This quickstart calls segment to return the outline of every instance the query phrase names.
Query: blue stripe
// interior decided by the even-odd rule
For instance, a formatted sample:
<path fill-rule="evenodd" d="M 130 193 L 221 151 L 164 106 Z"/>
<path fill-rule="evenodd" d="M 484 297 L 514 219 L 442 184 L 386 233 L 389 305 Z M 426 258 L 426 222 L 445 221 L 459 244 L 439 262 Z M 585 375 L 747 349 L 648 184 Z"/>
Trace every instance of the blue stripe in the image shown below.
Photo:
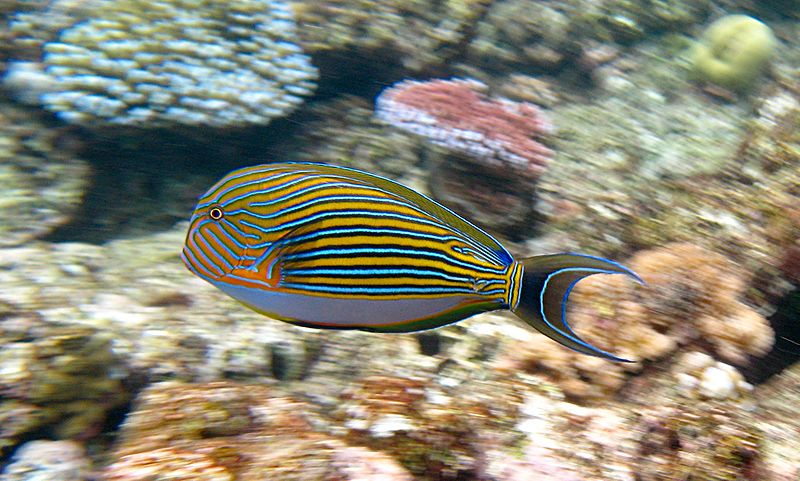
<path fill-rule="evenodd" d="M 393 294 L 477 294 L 471 289 L 467 288 L 421 287 L 401 287 L 397 286 L 379 287 L 332 286 L 312 285 L 296 283 L 285 283 L 281 286 L 288 289 L 292 289 L 316 292 L 335 293 Z M 504 289 L 497 289 L 490 291 L 482 292 L 481 295 L 490 295 L 502 293 Z"/>
<path fill-rule="evenodd" d="M 332 227 L 334 228 L 321 229 L 314 232 L 287 239 L 285 244 L 294 244 L 301 243 L 308 240 L 313 240 L 329 236 L 334 236 L 340 234 L 347 234 L 356 235 L 360 234 L 377 235 L 397 235 L 405 237 L 412 237 L 444 242 L 451 240 L 466 242 L 463 238 L 450 235 L 445 236 L 441 236 L 433 234 L 427 234 L 416 231 L 394 228 L 375 228 L 361 227 L 357 228 L 339 227 Z M 256 244 L 251 245 L 252 248 L 259 248 L 268 246 L 271 242 Z"/>
<path fill-rule="evenodd" d="M 253 202 L 248 205 L 251 207 L 265 207 L 284 202 L 295 197 L 301 196 L 320 189 L 325 190 L 330 188 L 341 187 L 356 188 L 366 190 L 377 191 L 387 193 L 380 188 L 363 185 L 355 184 L 351 182 L 325 182 L 323 183 L 315 184 L 283 195 L 274 199 L 267 201 Z M 310 180 L 308 177 L 303 180 Z M 398 197 L 395 195 L 390 195 L 393 197 Z"/>
<path fill-rule="evenodd" d="M 214 232 L 209 229 L 206 229 L 208 235 L 212 237 L 216 244 L 223 248 L 232 258 L 237 259 L 235 258 L 241 257 L 229 249 L 217 236 Z M 230 239 L 240 248 L 244 250 L 246 247 L 240 243 L 235 239 L 228 234 L 225 230 L 221 230 L 222 234 L 226 237 Z"/>
<path fill-rule="evenodd" d="M 227 219 L 222 219 L 223 224 L 224 223 L 232 229 L 236 231 L 237 234 L 245 238 L 256 239 L 256 240 L 261 238 L 255 234 L 248 234 L 243 231 L 231 221 Z"/>
<path fill-rule="evenodd" d="M 442 204 L 427 196 L 417 192 L 391 179 L 354 168 L 339 166 L 332 166 L 320 163 L 308 162 L 285 162 L 284 165 L 301 165 L 319 168 L 333 169 L 345 171 L 353 172 L 384 181 L 414 193 L 432 204 L 439 209 L 459 219 L 472 228 L 484 235 L 496 245 L 497 249 L 489 249 L 494 253 L 500 257 L 503 263 L 511 263 L 513 259 L 509 252 L 491 235 L 465 219 L 461 216 Z M 450 230 L 455 230 L 465 236 L 470 237 L 469 235 L 461 231 L 454 226 L 450 226 Z M 398 196 L 404 198 L 403 194 Z"/>
<path fill-rule="evenodd" d="M 193 252 L 193 249 L 184 249 L 182 252 L 182 256 L 189 258 L 190 262 L 185 263 L 195 274 L 204 279 L 211 282 L 214 278 L 214 274 L 207 270 L 203 268 L 201 273 L 201 270 L 194 266 L 203 266 L 197 259 Z"/>
<path fill-rule="evenodd" d="M 202 250 L 197 244 L 195 237 L 197 236 L 197 232 L 195 232 L 195 235 L 191 236 L 189 240 L 190 246 L 191 247 L 190 251 L 194 254 L 194 252 L 198 252 L 207 262 L 209 264 L 220 271 L 216 275 L 213 271 L 206 269 L 203 262 L 197 262 L 197 265 L 203 268 L 209 275 L 214 276 L 214 275 L 221 276 L 225 273 L 205 255 Z M 197 260 L 196 256 L 194 260 Z"/>
<path fill-rule="evenodd" d="M 224 178 L 224 181 L 219 183 L 213 187 L 201 197 L 201 199 L 207 197 L 232 181 L 251 175 L 256 175 L 281 170 L 281 167 L 274 167 L 261 170 L 257 170 L 235 175 L 230 174 Z M 244 185 L 252 185 L 260 182 L 264 182 L 264 178 L 260 178 L 260 180 L 248 182 L 244 184 L 239 184 L 229 187 L 222 192 L 218 192 L 215 197 L 215 200 L 206 203 L 198 204 L 197 208 L 204 208 L 211 204 L 216 203 L 221 196 Z M 289 175 L 295 172 L 285 172 L 287 173 L 274 175 L 270 178 Z"/>
<path fill-rule="evenodd" d="M 301 177 L 296 179 L 292 179 L 279 184 L 274 185 L 266 189 L 258 190 L 238 195 L 222 202 L 222 205 L 226 206 L 232 203 L 244 200 L 254 196 L 261 196 L 282 190 L 292 186 L 313 180 L 307 177 Z M 259 180 L 247 182 L 237 186 L 231 190 L 236 190 L 256 184 L 265 183 L 265 179 L 259 179 Z M 271 178 L 270 181 L 275 179 L 295 174 L 297 172 L 290 172 L 281 175 L 277 175 Z M 220 200 L 223 196 L 219 196 Z"/>
<path fill-rule="evenodd" d="M 342 201 L 359 202 L 382 203 L 402 206 L 407 207 L 428 217 L 428 215 L 416 207 L 408 205 L 406 202 L 388 198 L 348 195 L 332 195 L 330 196 L 321 196 L 293 206 L 276 210 L 268 214 L 257 214 L 245 209 L 240 209 L 228 212 L 227 215 L 237 215 L 242 214 L 259 219 L 274 219 L 288 214 L 292 212 L 305 209 L 316 204 L 322 203 Z M 338 210 L 338 212 L 343 212 L 343 210 Z"/>
<path fill-rule="evenodd" d="M 231 186 L 215 195 L 213 200 L 197 205 L 198 209 L 207 207 L 212 204 L 219 203 L 221 198 L 230 192 L 254 185 L 265 183 L 265 178 L 261 177 L 254 180 Z M 288 185 L 291 185 L 309 180 L 308 177 L 301 176 L 300 178 L 291 180 L 271 187 L 268 189 L 260 190 L 234 197 L 224 202 L 224 206 L 239 199 L 250 197 L 252 195 L 260 195 L 282 189 Z M 272 180 L 303 173 L 304 172 L 296 172 L 292 171 L 273 175 L 268 178 Z M 233 177 L 230 180 L 248 176 L 260 172 L 250 172 Z M 211 194 L 210 191 L 204 198 Z"/>
<path fill-rule="evenodd" d="M 457 282 L 471 282 L 472 278 L 463 276 L 453 276 L 439 271 L 424 269 L 402 268 L 366 269 L 349 268 L 312 268 L 308 269 L 288 269 L 283 271 L 284 276 L 307 276 L 330 275 L 336 275 L 357 277 L 370 276 L 412 276 L 416 277 L 431 276 Z"/>
<path fill-rule="evenodd" d="M 223 275 L 227 272 L 233 269 L 233 265 L 228 262 L 219 252 L 212 244 L 208 242 L 204 235 L 200 235 L 200 240 L 207 248 L 209 253 L 213 254 L 213 256 L 221 261 L 224 265 L 226 269 L 220 269 Z M 218 263 L 214 263 L 215 267 L 219 267 Z"/>
<path fill-rule="evenodd" d="M 290 222 L 278 225 L 268 228 L 262 227 L 245 220 L 239 220 L 241 224 L 264 233 L 272 233 L 300 226 L 304 224 L 309 224 L 315 221 L 331 217 L 350 216 L 357 216 L 398 219 L 411 222 L 415 222 L 447 229 L 450 230 L 447 226 L 435 221 L 430 221 L 426 219 L 411 217 L 405 215 L 388 212 L 376 211 L 369 211 L 345 210 L 343 211 L 332 211 L 322 212 Z"/>
<path fill-rule="evenodd" d="M 373 248 L 347 248 L 319 249 L 301 253 L 292 254 L 288 254 L 283 257 L 286 260 L 300 260 L 318 257 L 334 256 L 357 254 L 363 254 L 367 256 L 379 254 L 396 254 L 415 257 L 437 258 L 449 264 L 454 264 L 468 269 L 495 274 L 501 274 L 505 271 L 507 267 L 496 269 L 488 268 L 467 263 L 442 254 L 438 252 L 416 249 L 408 249 L 386 248 L 375 247 Z"/>
<path fill-rule="evenodd" d="M 475 244 L 467 238 L 459 236 L 449 235 L 439 235 L 423 233 L 418 231 L 396 228 L 369 228 L 365 227 L 351 228 L 334 227 L 334 228 L 323 229 L 310 233 L 291 238 L 286 240 L 286 244 L 296 244 L 308 240 L 318 239 L 329 235 L 346 234 L 357 235 L 357 234 L 380 235 L 384 234 L 423 239 L 427 239 L 435 241 L 444 242 L 455 240 L 473 247 L 465 247 L 453 246 L 454 249 L 468 250 L 476 254 L 477 257 L 490 263 L 505 264 L 493 254 L 492 259 L 488 259 L 484 256 L 477 256 L 478 252 L 474 250 Z M 251 244 L 250 248 L 261 248 L 267 246 L 272 243 Z M 453 229 L 445 228 L 450 231 Z"/>
<path fill-rule="evenodd" d="M 607 274 L 617 274 L 620 272 L 609 270 L 586 268 L 564 268 L 553 272 L 548 275 L 543 284 L 540 294 L 540 313 L 543 320 L 550 328 L 589 350 L 610 358 L 614 360 L 627 362 L 627 360 L 616 356 L 612 354 L 587 343 L 576 336 L 566 321 L 565 312 L 566 314 L 565 306 L 569 292 L 569 289 L 562 298 L 561 306 L 562 322 L 567 328 L 568 332 L 557 328 L 551 324 L 544 312 L 544 295 L 546 291 L 549 280 L 560 273 L 573 271 L 588 272 L 588 275 L 600 273 Z M 595 259 L 611 262 L 602 258 L 596 257 Z M 590 257 L 592 256 L 581 255 L 584 257 Z M 627 271 L 629 269 L 623 268 Z"/>

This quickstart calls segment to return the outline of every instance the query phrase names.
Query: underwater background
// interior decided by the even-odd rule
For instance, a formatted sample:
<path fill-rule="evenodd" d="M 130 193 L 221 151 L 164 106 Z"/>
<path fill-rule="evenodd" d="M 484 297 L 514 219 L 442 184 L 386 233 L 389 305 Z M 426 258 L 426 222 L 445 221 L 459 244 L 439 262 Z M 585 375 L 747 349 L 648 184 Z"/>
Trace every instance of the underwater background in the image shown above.
<path fill-rule="evenodd" d="M 224 481 L 597 480 L 799 480 L 800 473 L 800 2 L 793 0 L 384 0 L 270 1 L 264 0 L 0 0 L 0 480 Z M 639 286 L 620 276 L 596 276 L 579 283 L 571 297 L 569 321 L 591 343 L 637 363 L 616 363 L 571 352 L 504 313 L 482 314 L 444 328 L 410 335 L 303 329 L 252 312 L 188 272 L 179 257 L 195 201 L 221 176 L 239 167 L 293 159 L 354 167 L 397 180 L 443 203 L 496 236 L 516 257 L 571 251 L 612 258 L 635 270 L 648 284 Z"/>

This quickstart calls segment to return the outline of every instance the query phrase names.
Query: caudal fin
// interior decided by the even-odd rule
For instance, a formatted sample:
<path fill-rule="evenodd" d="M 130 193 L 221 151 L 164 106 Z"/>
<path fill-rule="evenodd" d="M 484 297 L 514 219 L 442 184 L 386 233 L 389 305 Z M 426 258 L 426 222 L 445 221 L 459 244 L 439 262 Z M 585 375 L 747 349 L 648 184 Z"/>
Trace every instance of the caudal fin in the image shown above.
<path fill-rule="evenodd" d="M 616 361 L 631 362 L 595 347 L 583 340 L 571 329 L 566 319 L 566 307 L 569 294 L 577 282 L 586 277 L 595 274 L 625 274 L 632 277 L 639 283 L 643 283 L 642 279 L 628 268 L 607 259 L 581 254 L 564 253 L 531 257 L 521 261 L 524 267 L 520 299 L 513 311 L 516 315 L 545 335 L 569 348 L 582 353 Z"/>

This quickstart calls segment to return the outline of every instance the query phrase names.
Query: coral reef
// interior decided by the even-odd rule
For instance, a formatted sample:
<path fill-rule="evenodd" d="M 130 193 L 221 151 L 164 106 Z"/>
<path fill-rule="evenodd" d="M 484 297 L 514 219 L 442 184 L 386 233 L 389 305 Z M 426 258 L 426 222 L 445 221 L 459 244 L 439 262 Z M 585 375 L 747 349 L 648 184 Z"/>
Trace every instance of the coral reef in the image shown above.
<path fill-rule="evenodd" d="M 176 480 L 253 480 L 271 477 L 288 480 L 410 481 L 412 477 L 386 455 L 363 448 L 347 446 L 339 440 L 314 431 L 311 407 L 290 398 L 278 395 L 265 386 L 217 382 L 197 385 L 166 383 L 153 385 L 140 395 L 135 410 L 123 425 L 119 445 L 112 457 L 115 461 L 106 469 L 105 479 L 119 481 L 140 479 L 144 476 L 168 476 Z"/>
<path fill-rule="evenodd" d="M 480 440 L 473 426 L 474 422 L 471 418 L 481 416 L 481 405 L 472 406 L 473 412 L 466 406 L 431 403 L 426 400 L 426 382 L 419 380 L 385 376 L 373 376 L 362 380 L 343 394 L 337 416 L 348 430 L 347 438 L 350 442 L 370 446 L 390 453 L 420 480 L 442 480 L 475 477 L 480 461 Z"/>
<path fill-rule="evenodd" d="M 703 33 L 703 39 L 695 45 L 690 53 L 693 78 L 703 82 L 708 82 L 733 91 L 742 92 L 749 88 L 763 70 L 773 54 L 776 40 L 770 28 L 759 20 L 745 15 L 728 15 L 717 20 Z"/>
<path fill-rule="evenodd" d="M 584 50 L 601 41 L 617 40 L 623 42 L 642 39 L 649 32 L 676 30 L 703 21 L 709 8 L 709 0 L 658 1 L 645 3 L 629 0 L 604 1 L 570 0 L 537 2 L 535 15 L 531 13 L 531 4 L 524 0 L 404 1 L 327 0 L 323 2 L 294 2 L 302 45 L 306 51 L 333 55 L 340 60 L 335 69 L 345 71 L 356 63 L 378 63 L 385 67 L 399 64 L 406 72 L 459 71 L 473 75 L 480 72 L 474 67 L 481 66 L 488 70 L 553 70 L 580 59 Z"/>
<path fill-rule="evenodd" d="M 693 343 L 708 345 L 714 353 L 726 360 L 738 364 L 746 364 L 749 356 L 757 356 L 766 352 L 773 342 L 773 334 L 765 318 L 760 314 L 740 301 L 747 279 L 731 262 L 718 254 L 690 244 L 680 243 L 640 252 L 628 261 L 628 265 L 648 283 L 644 286 L 622 285 L 609 276 L 588 279 L 575 289 L 575 311 L 572 318 L 577 326 L 585 326 L 585 332 L 591 336 L 603 337 L 606 341 L 598 341 L 612 350 L 618 350 L 634 359 L 658 359 L 668 354 L 677 347 Z"/>
<path fill-rule="evenodd" d="M 0 189 L 3 193 L 0 209 L 13 215 L 5 216 L 0 226 L 0 246 L 17 245 L 46 234 L 56 227 L 68 221 L 78 208 L 88 183 L 90 172 L 89 166 L 76 155 L 71 145 L 70 134 L 61 129 L 52 128 L 29 110 L 8 104 L 4 99 L 0 99 Z"/>
<path fill-rule="evenodd" d="M 486 70 L 552 70 L 560 68 L 567 64 L 579 64 L 583 62 L 585 53 L 595 47 L 598 41 L 608 43 L 611 39 L 623 43 L 641 40 L 650 32 L 674 31 L 703 20 L 709 8 L 709 0 L 692 0 L 643 2 L 632 0 L 609 0 L 601 2 L 582 0 L 553 1 L 537 2 L 535 15 L 531 14 L 530 3 L 523 0 L 503 0 L 494 2 L 483 20 L 478 24 L 466 50 L 466 58 L 470 63 L 484 66 Z"/>
<path fill-rule="evenodd" d="M 391 125 L 425 137 L 432 143 L 476 159 L 490 168 L 510 169 L 537 177 L 543 172 L 553 154 L 551 150 L 536 140 L 549 132 L 551 128 L 538 108 L 532 104 L 490 99 L 485 96 L 487 86 L 475 80 L 457 80 L 403 81 L 383 91 L 376 101 L 376 116 Z"/>
<path fill-rule="evenodd" d="M 98 434 L 109 410 L 125 402 L 127 398 L 117 373 L 118 361 L 111 351 L 110 339 L 91 328 L 71 326 L 60 327 L 46 324 L 34 313 L 22 311 L 6 303 L 0 327 L 0 454 L 33 432 L 46 433 L 57 439 L 86 438 Z"/>
<path fill-rule="evenodd" d="M 91 125 L 97 122 L 151 127 L 161 125 L 206 125 L 224 127 L 246 124 L 264 124 L 291 111 L 313 90 L 316 70 L 294 41 L 296 33 L 291 9 L 285 3 L 238 0 L 221 6 L 214 2 L 195 2 L 178 0 L 171 2 L 93 0 L 91 16 L 85 19 L 76 18 L 71 26 L 60 31 L 57 38 L 43 45 L 44 54 L 41 65 L 26 63 L 13 64 L 5 79 L 6 85 L 24 97 L 36 96 L 44 106 L 69 122 Z"/>
<path fill-rule="evenodd" d="M 296 137 L 301 140 L 288 146 L 287 155 L 292 155 L 299 160 L 336 164 L 364 170 L 397 179 L 408 185 L 420 184 L 422 175 L 421 166 L 423 159 L 424 141 L 415 136 L 391 127 L 374 118 L 372 103 L 359 97 L 345 96 L 328 102 L 323 102 L 310 109 L 311 119 L 303 123 L 302 132 Z"/>
<path fill-rule="evenodd" d="M 339 68 L 347 69 L 347 65 L 367 58 L 384 64 L 388 61 L 396 61 L 408 70 L 417 71 L 446 64 L 448 59 L 456 55 L 491 2 L 487 0 L 430 1 L 418 0 L 393 0 L 378 2 L 366 0 L 327 0 L 323 1 L 295 1 L 293 5 L 298 19 L 300 41 L 304 49 L 312 53 L 337 52 L 341 58 Z"/>
<path fill-rule="evenodd" d="M 0 474 L 0 481 L 85 481 L 89 479 L 91 464 L 82 446 L 74 441 L 55 441 L 39 440 L 25 443 L 15 452 L 11 461 Z"/>
<path fill-rule="evenodd" d="M 18 60 L 6 82 L 20 101 L 35 101 L 82 125 L 215 126 L 232 129 L 100 130 L 66 127 L 0 100 L 0 183 L 6 215 L 0 227 L 0 460 L 4 464 L 0 481 L 76 479 L 210 481 L 303 480 L 659 481 L 669 479 L 724 481 L 796 481 L 799 474 L 798 364 L 761 386 L 746 363 L 784 367 L 757 357 L 770 347 L 773 334 L 762 313 L 800 278 L 800 148 L 797 74 L 799 26 L 780 17 L 797 14 L 797 3 L 737 1 L 517 0 L 272 2 L 240 0 L 223 4 L 199 0 L 11 0 L 0 6 L 0 62 Z M 308 330 L 250 312 L 183 270 L 178 257 L 186 226 L 175 223 L 210 176 L 267 158 L 332 162 L 376 172 L 436 196 L 470 218 L 522 243 L 509 245 L 516 256 L 575 249 L 619 259 L 644 277 L 648 285 L 637 286 L 611 276 L 597 276 L 577 284 L 567 317 L 582 337 L 639 363 L 617 364 L 569 352 L 501 313 L 484 314 L 435 331 L 404 335 Z M 719 99 L 702 94 L 689 80 L 692 68 L 683 31 L 695 33 L 706 15 L 741 8 L 767 17 L 775 33 L 772 73 L 754 95 Z M 304 52 L 313 52 L 324 87 L 309 108 L 268 128 L 240 128 L 288 114 L 312 88 L 316 74 Z M 136 63 L 163 83 L 130 85 L 111 60 Z M 422 79 L 460 75 L 477 80 L 402 82 L 380 96 L 375 116 L 369 98 L 383 85 L 413 74 Z M 188 82 L 226 72 L 221 84 L 174 84 L 180 71 Z M 265 86 L 272 91 L 258 100 L 230 92 Z M 775 348 L 798 348 L 773 316 L 775 336 L 788 336 Z M 534 104 L 545 106 L 558 131 L 550 133 Z M 102 110 L 142 93 L 143 103 Z M 104 471 L 89 474 L 87 452 Z M 780 311 L 793 323 L 796 302 Z M 242 80 L 258 72 L 268 73 L 253 84 Z M 656 31 L 666 34 L 628 48 Z M 104 206 L 98 188 L 111 190 Z M 77 212 L 82 196 L 94 199 Z M 40 441 L 70 437 L 69 444 Z M 126 414 L 121 430 L 110 425 Z"/>
<path fill-rule="evenodd" d="M 520 481 L 528 479 L 601 481 L 638 479 L 647 480 L 675 479 L 732 480 L 769 479 L 762 475 L 765 467 L 762 458 L 765 436 L 762 430 L 753 426 L 754 399 L 745 391 L 739 397 L 720 399 L 700 397 L 687 402 L 687 392 L 672 372 L 664 370 L 650 370 L 647 376 L 642 376 L 626 390 L 625 395 L 593 405 L 579 405 L 566 401 L 558 389 L 526 389 L 515 427 L 526 435 L 515 456 L 496 457 L 498 453 L 489 454 L 488 472 L 498 479 Z"/>
<path fill-rule="evenodd" d="M 193 281 L 180 263 L 178 255 L 185 233 L 181 225 L 172 231 L 148 237 L 116 241 L 105 246 L 78 243 L 34 244 L 0 251 L 0 282 L 4 287 L 0 299 L 17 304 L 20 310 L 36 312 L 50 323 L 79 324 L 98 329 L 113 340 L 113 349 L 127 369 L 143 381 L 166 379 L 205 380 L 229 377 L 268 381 L 274 380 L 276 375 L 300 375 L 312 361 L 320 333 L 303 331 L 254 313 L 246 313 L 234 302 Z M 229 331 L 224 337 L 218 333 Z"/>
<path fill-rule="evenodd" d="M 550 132 L 550 126 L 538 107 L 529 103 L 490 98 L 485 93 L 488 87 L 477 80 L 433 80 L 425 82 L 403 81 L 383 91 L 376 101 L 376 116 L 388 124 L 421 136 L 435 145 L 447 150 L 451 155 L 439 158 L 432 166 L 430 186 L 433 196 L 480 224 L 506 233 L 530 230 L 534 192 L 537 180 L 551 159 L 553 152 L 539 141 Z M 472 186 L 468 194 L 462 189 L 466 182 Z"/>
<path fill-rule="evenodd" d="M 555 123 L 561 127 L 551 140 L 557 156 L 538 182 L 539 212 L 546 217 L 539 240 L 529 243 L 530 253 L 543 253 L 541 245 L 560 250 L 585 250 L 612 257 L 621 257 L 637 250 L 687 240 L 725 255 L 758 278 L 747 296 L 759 306 L 780 295 L 782 273 L 778 270 L 791 244 L 799 237 L 795 199 L 800 191 L 800 164 L 797 153 L 797 99 L 791 87 L 764 89 L 769 94 L 756 102 L 756 119 L 743 103 L 712 102 L 696 93 L 684 76 L 675 74 L 676 62 L 667 58 L 670 51 L 680 56 L 686 43 L 674 40 L 639 46 L 636 54 L 625 54 L 599 69 L 597 75 L 604 94 L 580 101 L 565 97 L 550 110 Z M 780 45 L 775 68 L 789 76 L 789 65 L 797 60 L 793 51 Z M 541 239 L 555 239 L 555 246 L 544 243 Z"/>
<path fill-rule="evenodd" d="M 751 419 L 745 411 L 733 409 L 724 404 L 693 405 L 683 404 L 654 409 L 642 416 L 635 430 L 642 436 L 636 462 L 637 479 L 644 481 L 653 481 L 665 479 L 698 479 L 711 481 L 756 480 L 764 479 L 760 453 L 763 443 L 763 433 L 749 425 Z"/>
<path fill-rule="evenodd" d="M 685 349 L 690 345 L 702 350 L 707 350 L 728 361 L 738 364 L 746 364 L 750 356 L 762 355 L 768 351 L 773 341 L 773 332 L 763 316 L 739 300 L 746 281 L 729 261 L 719 255 L 690 244 L 671 244 L 664 247 L 640 252 L 626 263 L 646 281 L 642 286 L 620 281 L 612 276 L 596 276 L 579 283 L 571 297 L 572 309 L 569 314 L 570 324 L 593 343 L 624 358 L 640 361 L 664 359 L 679 348 Z M 641 368 L 636 365 L 610 364 L 568 351 L 537 336 L 541 340 L 523 341 L 510 348 L 508 356 L 500 365 L 503 369 L 518 368 L 549 374 L 571 397 L 580 398 L 604 396 L 621 389 L 631 373 Z"/>
<path fill-rule="evenodd" d="M 602 30 L 609 32 L 611 36 L 619 41 L 627 41 L 641 38 L 645 34 L 651 32 L 659 32 L 679 30 L 702 20 L 711 8 L 712 2 L 704 0 L 656 1 L 644 2 L 633 0 L 612 0 L 603 2 L 594 13 L 595 18 L 590 19 L 603 29 L 596 32 L 601 35 Z"/>

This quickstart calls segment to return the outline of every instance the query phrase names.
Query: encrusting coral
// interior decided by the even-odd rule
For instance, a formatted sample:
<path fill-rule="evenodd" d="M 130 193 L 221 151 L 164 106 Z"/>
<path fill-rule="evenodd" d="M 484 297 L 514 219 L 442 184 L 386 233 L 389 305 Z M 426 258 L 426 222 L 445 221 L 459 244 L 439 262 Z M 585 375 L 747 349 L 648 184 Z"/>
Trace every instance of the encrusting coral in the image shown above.
<path fill-rule="evenodd" d="M 766 318 L 739 300 L 745 285 L 745 279 L 730 262 L 720 255 L 688 243 L 674 243 L 663 247 L 640 252 L 625 263 L 645 280 L 645 286 L 620 281 L 612 276 L 595 276 L 579 283 L 571 296 L 572 308 L 568 314 L 569 323 L 583 336 L 593 343 L 624 358 L 641 362 L 663 359 L 679 349 L 693 346 L 702 351 L 708 351 L 734 364 L 747 364 L 749 357 L 765 354 L 773 343 L 773 333 Z M 572 353 L 542 339 L 543 342 L 521 342 L 513 347 L 500 366 L 519 367 L 536 372 L 544 372 L 553 377 L 569 395 L 580 398 L 608 395 L 620 389 L 628 378 L 627 372 L 639 369 L 642 364 L 609 364 L 597 359 Z"/>
<path fill-rule="evenodd" d="M 185 124 L 225 127 L 246 124 L 264 124 L 291 111 L 313 91 L 317 72 L 295 41 L 296 27 L 290 7 L 281 1 L 239 0 L 227 2 L 176 0 L 165 2 L 153 0 L 91 0 L 89 19 L 76 14 L 72 24 L 59 32 L 56 38 L 44 43 L 42 64 L 23 62 L 12 64 L 4 83 L 22 98 L 38 101 L 68 122 L 91 124 L 95 122 L 142 126 Z M 12 22 L 11 29 L 38 25 L 27 16 L 18 26 Z M 45 10 L 38 15 L 47 16 L 50 10 Z"/>

